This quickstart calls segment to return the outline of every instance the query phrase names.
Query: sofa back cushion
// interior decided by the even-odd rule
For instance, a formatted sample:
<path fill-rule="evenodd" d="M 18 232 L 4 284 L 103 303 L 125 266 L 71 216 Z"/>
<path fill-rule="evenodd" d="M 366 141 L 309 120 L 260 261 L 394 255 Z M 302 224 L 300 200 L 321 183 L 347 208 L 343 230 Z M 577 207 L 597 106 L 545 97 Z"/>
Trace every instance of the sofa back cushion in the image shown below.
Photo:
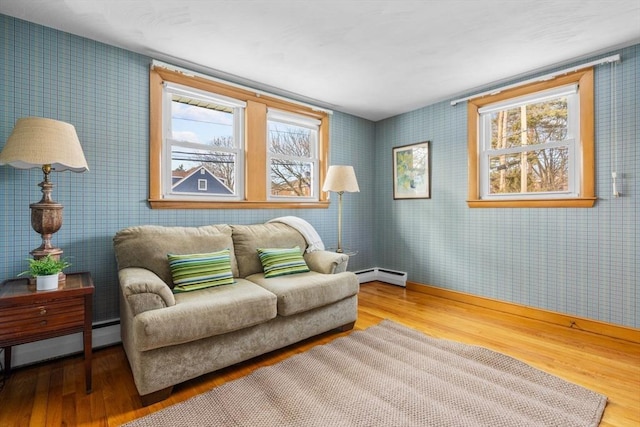
<path fill-rule="evenodd" d="M 297 230 L 285 224 L 276 222 L 272 223 L 245 225 L 231 225 L 236 258 L 239 271 L 239 277 L 245 278 L 250 275 L 263 272 L 263 268 L 257 250 L 259 248 L 291 248 L 298 246 L 303 252 L 307 246 L 305 239 Z"/>
<path fill-rule="evenodd" d="M 209 253 L 226 249 L 230 249 L 231 267 L 234 277 L 240 277 L 234 251 L 231 226 L 227 225 L 214 225 L 198 227 L 169 227 L 150 225 L 127 227 L 117 232 L 113 240 L 118 270 L 129 267 L 141 267 L 152 271 L 173 288 L 173 282 L 167 254 L 184 254 Z"/>

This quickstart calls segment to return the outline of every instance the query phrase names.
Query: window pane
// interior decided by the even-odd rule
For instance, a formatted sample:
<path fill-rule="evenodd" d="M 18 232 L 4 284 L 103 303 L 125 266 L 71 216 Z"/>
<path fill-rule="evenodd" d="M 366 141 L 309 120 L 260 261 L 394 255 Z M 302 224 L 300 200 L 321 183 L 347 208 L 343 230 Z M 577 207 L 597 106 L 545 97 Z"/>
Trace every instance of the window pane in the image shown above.
<path fill-rule="evenodd" d="M 271 196 L 288 197 L 310 197 L 312 194 L 311 187 L 313 172 L 313 163 L 309 162 L 302 162 L 276 159 L 272 159 L 270 166 Z"/>
<path fill-rule="evenodd" d="M 568 108 L 567 97 L 560 97 L 546 101 L 528 104 L 491 113 L 491 149 L 500 149 L 527 145 L 542 144 L 551 142 L 564 141 L 568 134 L 568 123 L 567 118 Z M 526 122 L 523 126 L 523 117 Z"/>
<path fill-rule="evenodd" d="M 236 163 L 236 154 L 216 151 L 199 150 L 176 146 L 172 146 L 172 193 L 194 193 L 203 194 L 201 188 L 206 187 L 205 195 L 232 195 L 236 193 L 234 180 Z M 198 182 L 206 179 L 206 186 Z"/>
<path fill-rule="evenodd" d="M 569 185 L 569 150 L 565 147 L 547 149 L 497 156 L 490 156 L 489 160 L 490 168 L 490 194 L 498 194 L 554 192 L 568 191 Z"/>
<path fill-rule="evenodd" d="M 312 129 L 283 123 L 274 121 L 268 121 L 268 141 L 270 153 L 295 157 L 311 158 L 312 154 L 312 145 L 315 141 L 315 135 L 317 131 Z"/>
<path fill-rule="evenodd" d="M 234 121 L 232 108 L 181 96 L 174 95 L 171 102 L 172 125 L 172 139 L 221 147 L 234 147 L 233 137 L 234 133 L 233 125 Z"/>

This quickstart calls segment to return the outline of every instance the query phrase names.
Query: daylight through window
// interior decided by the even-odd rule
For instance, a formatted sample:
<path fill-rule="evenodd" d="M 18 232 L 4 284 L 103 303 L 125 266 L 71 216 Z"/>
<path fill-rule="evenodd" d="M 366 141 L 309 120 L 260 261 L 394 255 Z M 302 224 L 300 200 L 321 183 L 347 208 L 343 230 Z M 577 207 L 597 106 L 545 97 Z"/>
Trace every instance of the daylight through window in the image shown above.
<path fill-rule="evenodd" d="M 328 112 L 320 110 L 199 76 L 193 76 L 161 67 L 153 67 L 150 74 L 151 125 L 150 130 L 150 203 L 153 208 L 313 208 L 328 206 L 327 196 L 319 190 L 326 170 L 329 149 Z"/>
<path fill-rule="evenodd" d="M 468 104 L 469 161 L 469 198 L 468 203 L 470 207 L 588 207 L 594 204 L 593 153 L 593 73 L 591 69 L 545 82 L 524 86 L 491 96 L 470 100 Z"/>
<path fill-rule="evenodd" d="M 318 167 L 317 151 L 318 131 L 321 121 L 271 109 L 268 112 L 268 131 L 267 135 L 268 149 L 268 155 L 270 194 L 272 199 L 295 197 L 312 198 L 316 197 L 317 187 L 313 185 Z"/>
<path fill-rule="evenodd" d="M 163 170 L 166 181 L 165 196 L 177 198 L 195 196 L 223 200 L 227 198 L 237 200 L 242 198 L 242 181 L 239 173 L 242 169 L 243 149 L 243 135 L 242 128 L 245 103 L 231 98 L 216 97 L 211 94 L 171 84 L 165 84 L 165 110 L 170 112 L 170 120 L 165 120 L 165 145 L 170 154 L 164 157 Z"/>
<path fill-rule="evenodd" d="M 579 139 L 577 91 L 576 85 L 572 85 L 490 105 L 479 109 L 480 121 L 480 137 L 481 197 L 485 199 L 492 198 L 507 198 L 513 196 L 524 198 L 577 196 L 579 188 L 575 172 L 580 168 L 576 165 L 575 142 Z"/>

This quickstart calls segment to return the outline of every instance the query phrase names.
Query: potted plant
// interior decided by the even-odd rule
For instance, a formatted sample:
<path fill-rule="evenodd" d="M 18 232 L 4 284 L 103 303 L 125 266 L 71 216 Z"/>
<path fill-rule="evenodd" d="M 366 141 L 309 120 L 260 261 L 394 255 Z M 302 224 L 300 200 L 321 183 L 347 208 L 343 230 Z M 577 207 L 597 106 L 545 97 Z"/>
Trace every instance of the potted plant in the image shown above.
<path fill-rule="evenodd" d="M 44 257 L 37 259 L 27 259 L 29 265 L 29 269 L 19 274 L 18 277 L 27 273 L 36 278 L 36 288 L 38 291 L 56 289 L 58 286 L 58 275 L 63 269 L 72 265 L 69 262 L 63 259 L 54 258 L 49 254 Z"/>

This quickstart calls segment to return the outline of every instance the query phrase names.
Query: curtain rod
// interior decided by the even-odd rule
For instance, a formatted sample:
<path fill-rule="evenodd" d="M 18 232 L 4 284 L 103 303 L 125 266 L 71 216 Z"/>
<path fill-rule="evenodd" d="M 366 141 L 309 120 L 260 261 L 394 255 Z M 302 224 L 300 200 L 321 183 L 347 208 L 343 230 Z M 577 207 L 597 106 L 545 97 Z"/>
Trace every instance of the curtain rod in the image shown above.
<path fill-rule="evenodd" d="M 309 108 L 315 111 L 323 112 L 332 115 L 334 111 L 314 105 L 264 91 L 225 80 L 201 73 L 165 63 L 154 59 L 151 64 L 151 67 L 158 67 L 177 72 L 190 76 L 195 76 L 241 89 L 253 92 L 257 95 L 262 95 L 288 102 Z"/>
<path fill-rule="evenodd" d="M 454 106 L 459 103 L 471 99 L 488 95 L 493 95 L 509 89 L 522 86 L 531 83 L 550 80 L 560 75 L 563 75 L 571 73 L 587 67 L 620 61 L 620 54 L 613 55 L 603 58 L 558 71 L 509 85 L 475 94 L 473 95 L 451 101 L 451 105 Z"/>

